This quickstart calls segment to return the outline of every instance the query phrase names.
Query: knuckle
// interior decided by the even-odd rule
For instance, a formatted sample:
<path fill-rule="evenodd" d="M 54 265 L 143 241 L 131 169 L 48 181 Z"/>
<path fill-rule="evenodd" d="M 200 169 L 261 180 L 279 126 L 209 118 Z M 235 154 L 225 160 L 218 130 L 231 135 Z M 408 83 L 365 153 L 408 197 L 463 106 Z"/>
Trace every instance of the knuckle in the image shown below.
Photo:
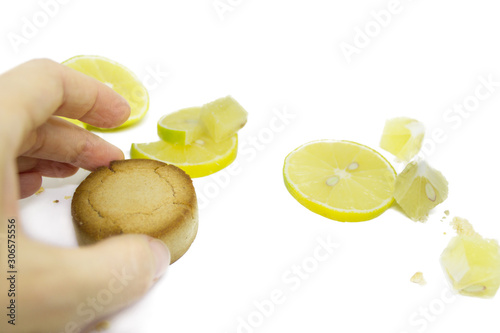
<path fill-rule="evenodd" d="M 67 150 L 66 155 L 65 162 L 75 165 L 77 165 L 80 161 L 84 160 L 83 161 L 89 157 L 91 150 L 91 144 L 89 140 L 87 139 L 82 139 L 84 140 L 79 140 L 76 144 L 75 149 Z"/>
<path fill-rule="evenodd" d="M 27 64 L 38 67 L 46 69 L 50 69 L 55 66 L 59 66 L 60 65 L 56 62 L 50 59 L 46 58 L 36 58 L 38 59 L 33 59 L 28 61 Z"/>
<path fill-rule="evenodd" d="M 28 156 L 32 156 L 36 157 L 40 156 L 42 150 L 45 145 L 46 139 L 46 135 L 42 128 L 38 127 L 28 135 L 27 141 L 27 145 L 30 146 L 24 154 Z"/>

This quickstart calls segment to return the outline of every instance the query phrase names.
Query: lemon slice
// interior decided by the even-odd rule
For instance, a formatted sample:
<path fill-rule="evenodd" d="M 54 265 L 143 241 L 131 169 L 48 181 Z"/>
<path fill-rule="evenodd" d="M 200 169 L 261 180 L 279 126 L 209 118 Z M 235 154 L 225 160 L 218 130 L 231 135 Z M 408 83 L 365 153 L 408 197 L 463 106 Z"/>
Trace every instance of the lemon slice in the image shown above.
<path fill-rule="evenodd" d="M 126 99 L 131 108 L 131 114 L 127 121 L 118 127 L 113 129 L 114 130 L 126 127 L 136 123 L 144 117 L 149 107 L 149 95 L 147 90 L 134 73 L 122 65 L 112 60 L 99 56 L 80 55 L 69 59 L 63 62 L 63 64 L 94 78 L 106 84 Z M 90 128 L 97 128 L 92 126 L 86 125 Z"/>
<path fill-rule="evenodd" d="M 83 128 L 84 126 L 85 128 L 84 123 L 77 119 L 74 119 L 61 116 L 58 116 L 58 117 L 74 124 L 78 126 Z"/>
<path fill-rule="evenodd" d="M 171 143 L 185 145 L 190 144 L 200 138 L 204 133 L 204 128 L 200 120 L 201 107 L 192 107 L 190 108 L 186 108 L 164 116 L 158 121 L 157 128 L 159 137 L 163 140 Z"/>
<path fill-rule="evenodd" d="M 240 129 L 246 124 L 248 113 L 232 96 L 225 96 L 202 106 L 201 119 L 203 124 L 208 134 L 217 142 L 219 142 L 227 139 L 234 135 Z"/>
<path fill-rule="evenodd" d="M 215 143 L 209 136 L 203 136 L 189 145 L 180 145 L 167 142 L 162 140 L 149 143 L 133 143 L 131 147 L 131 158 L 160 160 L 166 163 L 172 164 L 180 168 L 193 178 L 206 176 L 214 173 L 224 168 L 230 164 L 235 160 L 237 153 L 237 134 L 228 139 L 219 143 Z"/>
<path fill-rule="evenodd" d="M 421 148 L 425 132 L 424 124 L 414 119 L 404 117 L 400 117 L 387 120 L 384 129 L 380 143 L 380 147 L 396 156 L 400 160 L 408 162 L 418 153 Z"/>
<path fill-rule="evenodd" d="M 448 183 L 442 173 L 430 167 L 424 160 L 419 161 L 414 161 L 408 164 L 405 168 L 397 177 L 395 187 L 394 198 L 406 214 L 414 221 L 425 221 L 430 210 L 445 200 L 448 195 Z"/>
<path fill-rule="evenodd" d="M 357 143 L 348 141 L 322 140 L 304 144 L 289 154 L 285 159 L 283 172 L 285 185 L 292 196 L 304 206 L 314 212 L 328 218 L 345 222 L 355 222 L 368 220 L 376 217 L 386 210 L 393 202 L 393 192 L 396 173 L 390 163 L 381 155 L 373 149 Z"/>

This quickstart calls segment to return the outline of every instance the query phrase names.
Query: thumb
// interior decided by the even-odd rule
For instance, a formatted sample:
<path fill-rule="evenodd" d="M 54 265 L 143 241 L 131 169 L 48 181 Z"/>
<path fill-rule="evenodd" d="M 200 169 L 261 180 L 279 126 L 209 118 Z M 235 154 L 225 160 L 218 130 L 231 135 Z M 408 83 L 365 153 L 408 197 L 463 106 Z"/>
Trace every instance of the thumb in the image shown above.
<path fill-rule="evenodd" d="M 93 322 L 118 311 L 137 300 L 147 292 L 153 284 L 166 270 L 170 261 L 170 254 L 163 242 L 144 235 L 120 235 L 102 241 L 93 245 L 75 249 L 63 249 L 32 241 L 23 237 L 18 240 L 23 243 L 18 256 L 23 257 L 22 266 L 19 270 L 20 278 L 23 282 L 23 292 L 19 292 L 19 299 L 24 317 L 31 319 L 20 321 L 14 332 L 53 332 L 57 331 L 76 332 Z"/>
<path fill-rule="evenodd" d="M 81 249 L 80 257 L 73 261 L 79 268 L 79 278 L 76 287 L 81 291 L 76 311 L 77 321 L 78 326 L 87 324 L 100 318 L 105 317 L 125 307 L 141 298 L 165 272 L 170 262 L 170 254 L 168 249 L 162 241 L 143 235 L 122 235 L 107 239 L 96 244 Z"/>

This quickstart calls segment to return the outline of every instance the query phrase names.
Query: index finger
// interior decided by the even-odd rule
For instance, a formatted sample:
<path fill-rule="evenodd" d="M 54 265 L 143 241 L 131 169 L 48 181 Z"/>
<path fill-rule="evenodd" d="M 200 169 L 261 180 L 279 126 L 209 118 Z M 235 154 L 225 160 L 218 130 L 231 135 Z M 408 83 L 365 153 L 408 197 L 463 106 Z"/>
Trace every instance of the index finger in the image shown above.
<path fill-rule="evenodd" d="M 125 99 L 109 87 L 95 79 L 81 73 L 68 67 L 47 59 L 37 59 L 25 63 L 3 74 L 0 78 L 0 105 L 4 106 L 6 110 L 1 111 L 27 118 L 21 123 L 30 124 L 20 129 L 24 135 L 41 125 L 53 114 L 81 120 L 94 126 L 108 128 L 115 127 L 127 120 L 130 114 L 130 107 Z"/>

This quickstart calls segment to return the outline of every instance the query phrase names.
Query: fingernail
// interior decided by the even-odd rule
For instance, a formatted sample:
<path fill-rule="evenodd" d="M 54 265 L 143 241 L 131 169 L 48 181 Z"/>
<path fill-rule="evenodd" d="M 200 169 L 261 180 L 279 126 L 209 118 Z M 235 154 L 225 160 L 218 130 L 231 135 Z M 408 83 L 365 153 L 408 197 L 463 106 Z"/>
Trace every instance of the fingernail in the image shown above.
<path fill-rule="evenodd" d="M 154 282 L 158 279 L 164 274 L 168 267 L 170 263 L 170 253 L 165 243 L 157 239 L 151 238 L 149 244 L 155 258 L 156 272 L 155 271 Z"/>
<path fill-rule="evenodd" d="M 121 111 L 120 112 L 121 116 L 122 116 L 121 123 L 125 122 L 129 117 L 131 112 L 131 107 L 129 102 L 123 96 L 119 95 L 121 99 L 120 100 L 116 109 Z"/>

